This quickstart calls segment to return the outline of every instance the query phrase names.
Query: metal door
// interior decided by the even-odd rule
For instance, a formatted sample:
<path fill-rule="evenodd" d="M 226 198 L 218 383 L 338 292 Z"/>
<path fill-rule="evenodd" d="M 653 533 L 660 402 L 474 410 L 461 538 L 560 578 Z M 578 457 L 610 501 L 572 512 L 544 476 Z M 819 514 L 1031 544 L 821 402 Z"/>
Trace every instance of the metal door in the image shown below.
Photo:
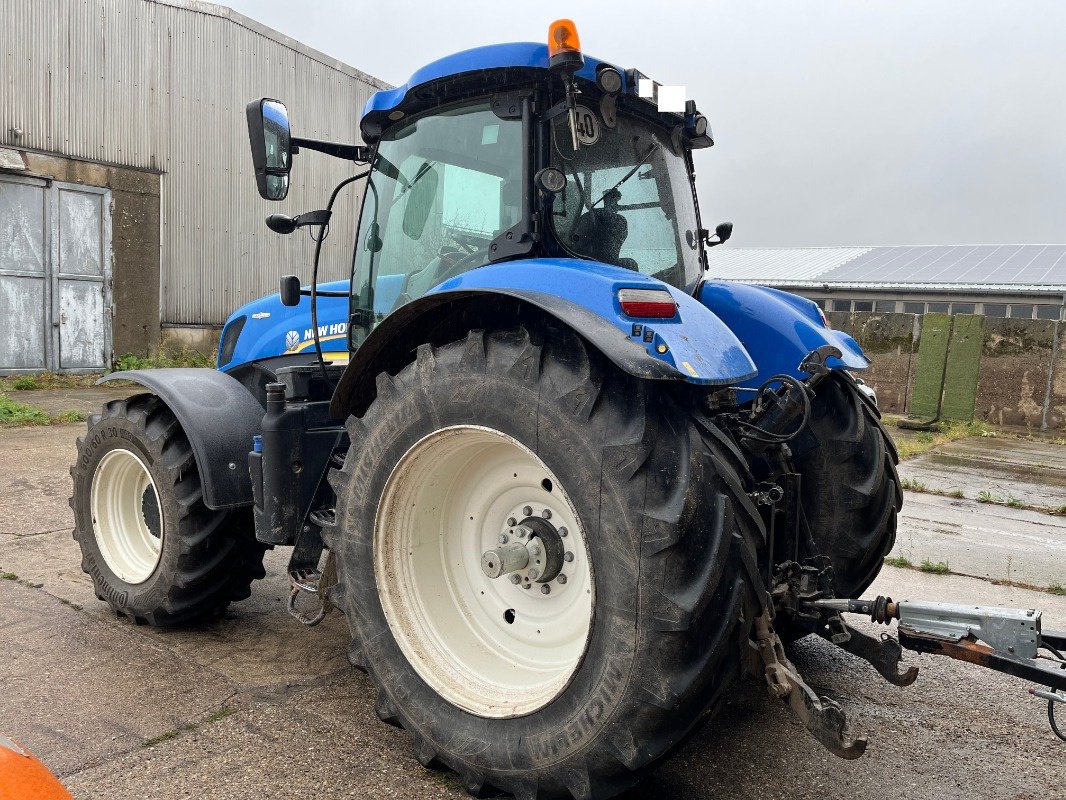
<path fill-rule="evenodd" d="M 67 371 L 102 370 L 109 366 L 111 351 L 111 230 L 110 193 L 106 189 L 17 177 L 0 177 L 0 373 L 43 370 Z"/>
<path fill-rule="evenodd" d="M 48 341 L 50 337 L 47 316 L 50 293 L 48 269 L 50 258 L 47 244 L 49 190 L 45 182 L 19 178 L 0 178 L 0 371 L 41 370 L 48 367 Z"/>

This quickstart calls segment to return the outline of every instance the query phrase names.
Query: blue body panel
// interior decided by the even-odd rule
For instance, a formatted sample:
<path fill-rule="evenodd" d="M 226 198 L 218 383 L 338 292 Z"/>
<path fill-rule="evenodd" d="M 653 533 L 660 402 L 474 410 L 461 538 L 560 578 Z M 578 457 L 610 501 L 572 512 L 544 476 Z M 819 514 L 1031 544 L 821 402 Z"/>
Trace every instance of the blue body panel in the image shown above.
<path fill-rule="evenodd" d="M 242 317 L 247 318 L 230 361 L 219 368 L 227 372 L 245 363 L 285 355 L 301 353 L 314 348 L 309 297 L 302 297 L 299 306 L 289 307 L 283 306 L 277 293 L 253 301 L 241 307 L 230 316 L 220 338 L 220 353 L 227 329 Z M 336 361 L 347 361 L 348 356 L 346 336 L 349 304 L 347 298 L 320 297 L 318 301 L 318 314 L 322 347 Z M 349 292 L 349 281 L 343 280 L 318 285 L 321 290 Z"/>
<path fill-rule="evenodd" d="M 574 302 L 615 325 L 621 334 L 644 347 L 649 355 L 671 365 L 691 383 L 713 385 L 733 383 L 752 377 L 757 369 L 737 338 L 724 323 L 689 295 L 658 280 L 627 269 L 586 260 L 557 258 L 538 258 L 496 264 L 467 272 L 446 281 L 429 292 L 483 288 L 524 289 L 548 293 Z M 673 319 L 636 320 L 625 316 L 617 300 L 617 291 L 624 288 L 668 290 L 678 306 L 678 312 Z M 653 331 L 651 343 L 643 341 L 647 328 Z M 634 323 L 642 327 L 634 337 Z M 667 352 L 659 353 L 660 345 L 666 345 Z"/>
<path fill-rule="evenodd" d="M 774 374 L 788 374 L 798 378 L 807 377 L 796 368 L 807 353 L 825 344 L 836 346 L 843 354 L 841 359 L 829 359 L 830 367 L 862 370 L 870 365 L 858 344 L 846 333 L 828 328 L 823 322 L 819 308 L 814 302 L 793 294 L 770 288 L 746 284 L 707 281 L 703 283 L 699 292 L 699 301 L 717 315 L 737 336 L 758 366 L 758 376 L 740 385 L 754 387 Z"/>
<path fill-rule="evenodd" d="M 491 265 L 470 271 L 441 283 L 428 294 L 461 289 L 514 289 L 542 292 L 569 300 L 613 324 L 622 336 L 645 348 L 649 356 L 667 363 L 693 384 L 756 386 L 773 374 L 784 373 L 804 378 L 797 368 L 804 355 L 827 343 L 840 348 L 844 357 L 830 361 L 832 367 L 862 370 L 869 365 L 857 343 L 847 334 L 824 327 L 818 307 L 809 300 L 778 290 L 736 283 L 704 282 L 697 299 L 654 278 L 627 269 L 579 259 L 538 258 Z M 313 350 L 309 297 L 303 297 L 298 307 L 284 307 L 276 294 L 245 305 L 231 316 L 226 328 L 242 316 L 248 317 L 230 361 L 221 368 L 226 372 L 249 362 Z M 667 320 L 635 320 L 624 316 L 616 298 L 621 288 L 667 290 L 678 305 L 678 315 Z M 333 361 L 347 361 L 348 299 L 323 297 L 319 301 L 319 323 L 323 349 Z M 383 315 L 392 309 L 403 287 L 403 275 L 380 276 L 376 282 L 375 311 Z M 323 290 L 348 291 L 348 280 L 320 285 Z M 644 333 L 651 328 L 652 342 L 644 342 Z M 635 337 L 634 324 L 642 326 Z M 666 353 L 657 352 L 665 344 Z"/>
<path fill-rule="evenodd" d="M 388 111 L 402 104 L 407 92 L 416 87 L 441 79 L 481 70 L 524 67 L 548 69 L 548 50 L 546 44 L 525 42 L 488 45 L 456 53 L 437 60 L 417 70 L 405 84 L 390 90 L 381 90 L 371 96 L 364 108 L 364 116 L 373 112 Z M 595 81 L 596 69 L 602 62 L 585 54 L 585 65 L 576 76 Z"/>

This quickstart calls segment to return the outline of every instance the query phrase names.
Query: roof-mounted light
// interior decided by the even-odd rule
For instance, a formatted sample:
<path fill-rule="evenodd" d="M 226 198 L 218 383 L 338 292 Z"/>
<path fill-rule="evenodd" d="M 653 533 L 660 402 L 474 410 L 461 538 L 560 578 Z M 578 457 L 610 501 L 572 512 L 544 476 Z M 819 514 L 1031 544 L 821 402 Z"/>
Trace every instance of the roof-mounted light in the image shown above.
<path fill-rule="evenodd" d="M 601 64 L 597 69 L 596 81 L 599 88 L 607 94 L 612 95 L 618 94 L 621 90 L 623 85 L 622 75 L 617 69 L 605 64 Z"/>
<path fill-rule="evenodd" d="M 581 53 L 579 36 L 574 21 L 567 19 L 559 19 L 549 25 L 548 40 L 549 66 L 550 70 L 571 74 L 580 69 L 585 64 Z"/>

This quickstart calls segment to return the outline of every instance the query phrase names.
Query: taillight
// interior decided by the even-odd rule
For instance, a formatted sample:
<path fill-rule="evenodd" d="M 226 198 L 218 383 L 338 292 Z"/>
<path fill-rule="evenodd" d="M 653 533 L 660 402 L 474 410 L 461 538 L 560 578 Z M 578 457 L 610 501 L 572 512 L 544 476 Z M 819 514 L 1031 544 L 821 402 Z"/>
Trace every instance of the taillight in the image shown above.
<path fill-rule="evenodd" d="M 677 314 L 677 306 L 671 294 L 664 290 L 642 289 L 620 289 L 617 294 L 618 300 L 623 312 L 627 316 L 637 318 L 671 318 Z"/>

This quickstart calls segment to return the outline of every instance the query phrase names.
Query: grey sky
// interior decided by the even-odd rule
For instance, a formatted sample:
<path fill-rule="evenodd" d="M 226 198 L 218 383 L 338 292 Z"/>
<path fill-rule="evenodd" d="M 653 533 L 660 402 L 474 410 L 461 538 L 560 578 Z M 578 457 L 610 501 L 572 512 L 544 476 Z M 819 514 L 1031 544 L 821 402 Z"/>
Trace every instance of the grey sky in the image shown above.
<path fill-rule="evenodd" d="M 736 224 L 734 244 L 745 246 L 1001 243 L 1066 243 L 1066 4 L 1059 0 L 778 0 L 615 2 L 513 2 L 401 0 L 353 3 L 340 0 L 231 0 L 230 7 L 389 82 L 402 84 L 416 67 L 450 52 L 493 42 L 544 39 L 548 22 L 563 15 L 576 20 L 585 51 L 622 65 L 636 67 L 664 84 L 684 84 L 712 123 L 717 146 L 697 154 L 699 191 L 706 224 L 730 218 Z"/>

